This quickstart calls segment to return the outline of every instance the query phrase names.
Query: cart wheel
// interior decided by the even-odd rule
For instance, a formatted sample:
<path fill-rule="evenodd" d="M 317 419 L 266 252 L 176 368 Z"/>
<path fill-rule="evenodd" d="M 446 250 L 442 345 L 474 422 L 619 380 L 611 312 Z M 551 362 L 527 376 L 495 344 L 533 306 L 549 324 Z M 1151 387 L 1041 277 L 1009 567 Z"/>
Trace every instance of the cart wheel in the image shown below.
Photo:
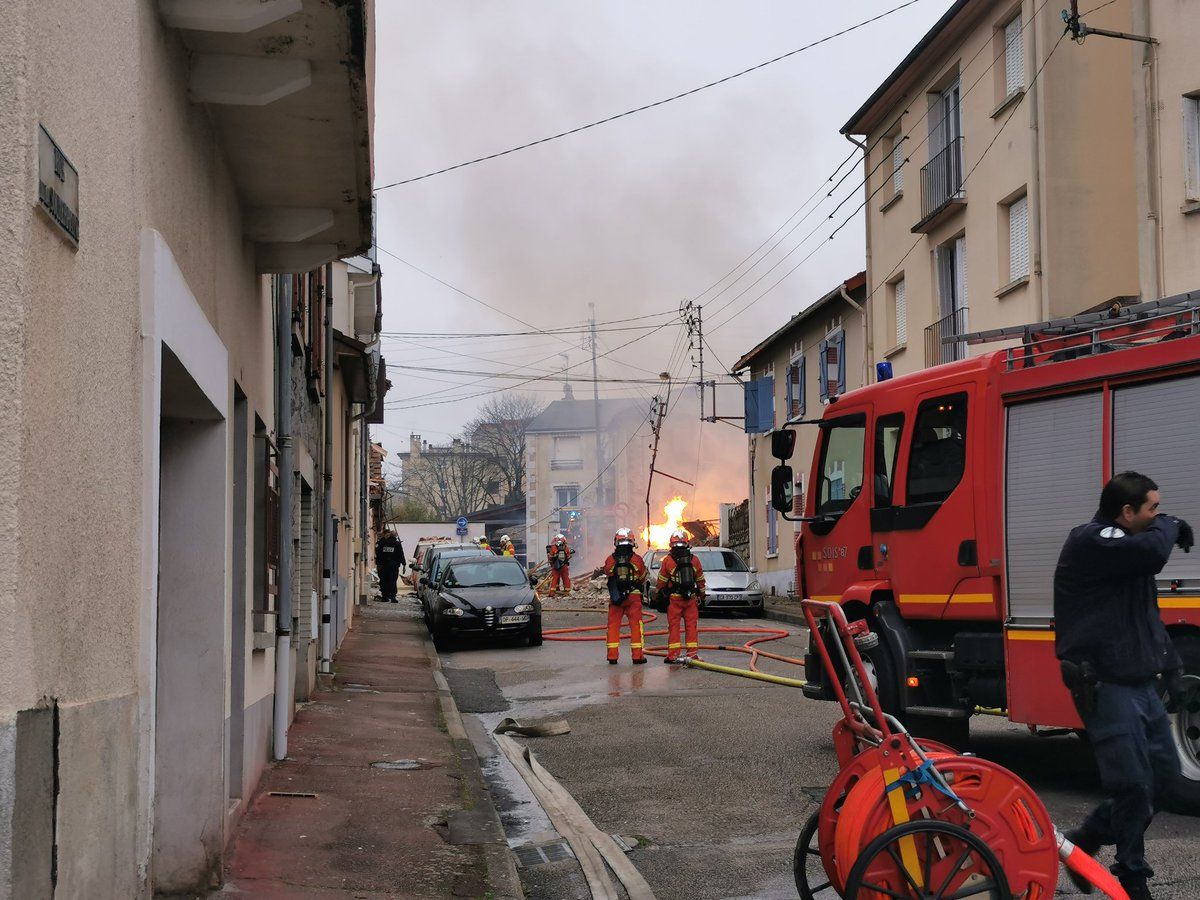
<path fill-rule="evenodd" d="M 839 896 L 831 884 L 823 863 L 818 844 L 818 831 L 820 815 L 820 807 L 807 820 L 800 833 L 793 856 L 793 872 L 796 885 L 801 900 L 831 900 Z"/>
<path fill-rule="evenodd" d="M 907 822 L 893 827 L 879 835 L 868 844 L 854 864 L 847 879 L 846 896 L 862 900 L 881 898 L 918 898 L 922 900 L 952 900 L 969 897 L 973 900 L 1011 900 L 1012 895 L 1004 871 L 994 853 L 977 835 L 958 825 L 944 821 L 930 819 Z M 905 855 L 912 857 L 912 871 L 905 864 Z"/>

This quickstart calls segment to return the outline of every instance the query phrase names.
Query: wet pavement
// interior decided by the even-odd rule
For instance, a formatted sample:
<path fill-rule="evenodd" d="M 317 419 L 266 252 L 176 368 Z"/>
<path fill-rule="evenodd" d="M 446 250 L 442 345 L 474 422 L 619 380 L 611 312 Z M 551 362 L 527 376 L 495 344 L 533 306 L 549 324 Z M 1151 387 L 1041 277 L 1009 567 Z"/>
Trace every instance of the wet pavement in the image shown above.
<path fill-rule="evenodd" d="M 547 641 L 541 648 L 464 646 L 441 655 L 443 668 L 477 751 L 511 846 L 541 845 L 557 840 L 551 825 L 489 737 L 492 727 L 507 715 L 526 722 L 563 716 L 573 728 L 569 735 L 524 740 L 603 831 L 621 835 L 634 848 L 629 856 L 660 898 L 795 898 L 791 861 L 797 833 L 837 772 L 829 732 L 838 715 L 836 705 L 806 700 L 798 690 L 705 671 L 666 666 L 657 657 L 641 667 L 631 667 L 625 642 L 619 667 L 605 664 L 603 642 Z M 1075 737 L 1037 738 L 1003 719 L 975 717 L 970 750 L 1012 769 L 1036 788 L 1057 824 L 1071 828 L 1100 798 L 1095 768 L 1085 744 Z M 1199 820 L 1161 813 L 1148 833 L 1148 857 L 1159 873 L 1153 885 L 1155 898 L 1200 898 Z M 586 885 L 576 865 L 569 860 L 529 865 L 520 871 L 528 897 L 540 898 L 588 897 Z M 792 635 L 765 648 L 799 658 L 805 646 L 802 629 L 760 619 L 702 618 L 701 625 L 787 628 Z M 600 614 L 553 613 L 545 621 L 546 630 L 602 623 Z M 710 650 L 705 660 L 744 668 L 746 655 Z M 796 666 L 762 660 L 761 670 L 791 677 L 802 677 Z M 1071 897 L 1070 883 L 1061 878 L 1058 892 Z M 665 644 L 665 638 L 649 638 L 648 647 Z"/>

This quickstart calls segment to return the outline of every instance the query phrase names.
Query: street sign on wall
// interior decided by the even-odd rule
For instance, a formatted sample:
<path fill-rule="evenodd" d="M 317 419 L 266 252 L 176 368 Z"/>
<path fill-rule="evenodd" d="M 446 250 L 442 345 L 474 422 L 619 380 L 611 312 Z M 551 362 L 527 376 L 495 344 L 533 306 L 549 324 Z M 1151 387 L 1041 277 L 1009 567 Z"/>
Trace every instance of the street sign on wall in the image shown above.
<path fill-rule="evenodd" d="M 38 206 L 58 227 L 75 247 L 79 241 L 79 184 L 78 173 L 46 129 L 39 124 L 38 158 L 39 162 Z"/>

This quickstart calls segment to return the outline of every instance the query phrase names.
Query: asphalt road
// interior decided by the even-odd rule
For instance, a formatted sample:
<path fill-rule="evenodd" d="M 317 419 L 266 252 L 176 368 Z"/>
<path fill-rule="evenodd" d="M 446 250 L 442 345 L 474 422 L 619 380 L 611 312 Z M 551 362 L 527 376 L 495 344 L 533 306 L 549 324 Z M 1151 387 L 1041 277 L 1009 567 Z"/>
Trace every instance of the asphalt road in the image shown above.
<path fill-rule="evenodd" d="M 542 648 L 461 648 L 441 654 L 445 671 L 479 754 L 513 846 L 541 844 L 556 839 L 547 819 L 489 737 L 490 730 L 506 715 L 525 721 L 564 716 L 572 727 L 571 734 L 527 741 L 544 766 L 571 792 L 598 827 L 635 845 L 629 856 L 660 898 L 795 898 L 790 861 L 798 831 L 837 772 L 829 732 L 838 715 L 836 705 L 806 700 L 798 690 L 710 672 L 667 666 L 654 657 L 646 666 L 631 667 L 624 643 L 619 667 L 605 664 L 603 642 L 547 641 Z M 975 717 L 970 750 L 1010 768 L 1036 788 L 1059 827 L 1072 827 L 1100 798 L 1095 768 L 1085 744 L 1075 737 L 1038 738 L 1003 719 Z M 1200 898 L 1199 820 L 1161 813 L 1148 834 L 1148 857 L 1158 873 L 1152 886 L 1155 898 Z M 586 884 L 574 863 L 569 860 L 523 867 L 522 877 L 531 898 L 588 897 Z M 704 618 L 701 625 L 787 628 L 792 635 L 768 645 L 774 652 L 800 657 L 804 647 L 802 630 L 763 620 Z M 546 629 L 599 623 L 601 615 L 557 613 L 547 617 Z M 744 668 L 745 655 L 715 651 L 703 654 L 710 661 Z M 761 669 L 800 678 L 797 667 L 767 661 Z M 1071 897 L 1070 883 L 1062 878 L 1059 893 Z M 650 638 L 649 645 L 665 644 L 665 638 Z"/>

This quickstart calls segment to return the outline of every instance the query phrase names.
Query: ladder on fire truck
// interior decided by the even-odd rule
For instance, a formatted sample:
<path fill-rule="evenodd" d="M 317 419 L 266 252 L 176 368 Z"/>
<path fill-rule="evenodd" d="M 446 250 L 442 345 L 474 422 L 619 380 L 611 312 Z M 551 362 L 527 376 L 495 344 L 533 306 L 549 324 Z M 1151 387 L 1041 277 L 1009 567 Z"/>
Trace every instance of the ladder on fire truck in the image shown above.
<path fill-rule="evenodd" d="M 1126 306 L 1116 301 L 1103 310 L 1032 324 L 961 334 L 944 336 L 941 343 L 977 345 L 1003 341 L 1021 340 L 1021 345 L 1005 349 L 1007 371 L 1028 368 L 1200 334 L 1200 289 L 1160 299 Z"/>

